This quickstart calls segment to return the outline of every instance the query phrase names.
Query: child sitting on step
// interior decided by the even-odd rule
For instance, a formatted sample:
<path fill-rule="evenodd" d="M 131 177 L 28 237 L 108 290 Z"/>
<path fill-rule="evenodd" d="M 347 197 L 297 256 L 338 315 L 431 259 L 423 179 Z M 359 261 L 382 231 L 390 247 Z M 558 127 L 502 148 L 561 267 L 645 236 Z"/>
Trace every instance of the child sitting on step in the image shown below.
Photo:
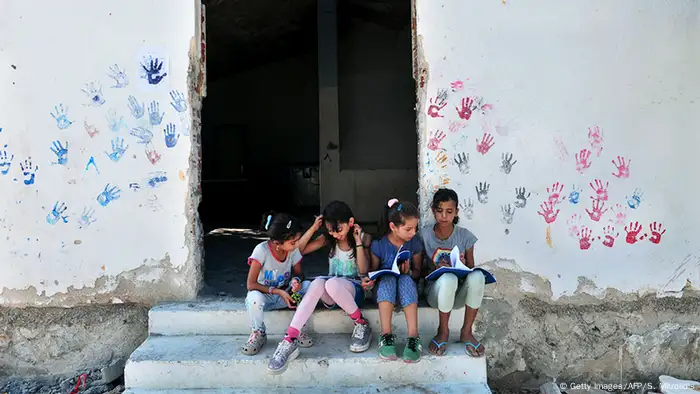
<path fill-rule="evenodd" d="M 439 325 L 437 334 L 432 340 L 429 346 L 430 353 L 441 356 L 445 353 L 449 332 L 449 319 L 452 310 L 456 310 L 466 306 L 463 324 L 459 341 L 465 345 L 465 352 L 471 356 L 478 357 L 484 355 L 484 346 L 473 337 L 472 326 L 483 298 L 485 287 L 485 275 L 479 271 L 474 271 L 461 280 L 451 273 L 445 273 L 435 280 L 426 281 L 427 301 L 432 308 L 437 308 L 439 312 Z M 434 195 L 431 207 L 436 223 L 424 226 L 419 233 L 424 245 L 425 255 L 431 266 L 431 271 L 443 265 L 450 266 L 450 251 L 456 246 L 465 253 L 460 255 L 460 259 L 469 268 L 474 268 L 474 245 L 478 239 L 468 229 L 456 226 L 458 222 L 458 194 L 451 189 L 441 188 Z"/>
<path fill-rule="evenodd" d="M 365 289 L 371 288 L 372 283 L 366 275 L 369 267 L 369 256 L 367 250 L 372 238 L 363 232 L 360 226 L 356 223 L 350 207 L 342 201 L 332 201 L 324 209 L 321 216 L 317 217 L 313 225 L 299 240 L 298 245 L 304 256 L 324 246 L 329 246 L 329 276 L 320 276 L 311 283 L 295 313 L 286 335 L 269 361 L 268 372 L 273 375 L 280 374 L 286 370 L 289 362 L 297 357 L 299 353 L 296 341 L 300 334 L 300 330 L 308 320 L 320 301 L 329 309 L 340 307 L 346 312 L 355 324 L 349 349 L 353 352 L 363 352 L 369 348 L 371 341 L 371 329 L 368 323 L 363 317 L 360 310 L 365 300 Z M 311 237 L 324 225 L 326 232 L 310 242 Z"/>
<path fill-rule="evenodd" d="M 408 329 L 408 337 L 403 352 L 403 360 L 408 363 L 418 362 L 421 358 L 422 346 L 418 331 L 418 299 L 416 281 L 420 276 L 421 272 L 422 245 L 419 239 L 415 237 L 419 220 L 418 212 L 415 206 L 409 202 L 391 199 L 384 208 L 384 213 L 380 226 L 381 239 L 373 241 L 371 247 L 371 271 L 382 269 L 391 269 L 395 258 L 400 250 L 409 250 L 411 259 L 398 262 L 401 275 L 397 277 L 389 274 L 382 275 L 378 279 L 376 299 L 379 308 L 381 327 L 381 334 L 379 344 L 379 357 L 386 360 L 396 360 L 397 356 L 395 347 L 396 337 L 392 332 L 392 316 L 394 309 L 394 305 L 398 302 L 403 309 Z"/>
<path fill-rule="evenodd" d="M 242 352 L 247 355 L 255 355 L 260 351 L 267 341 L 266 328 L 263 320 L 265 311 L 287 308 L 295 309 L 295 302 L 290 294 L 298 292 L 304 294 L 310 282 L 302 282 L 299 278 L 302 274 L 301 260 L 302 256 L 297 245 L 302 232 L 299 220 L 287 214 L 266 215 L 264 227 L 267 232 L 269 239 L 257 245 L 248 259 L 249 271 L 247 279 L 247 287 L 248 291 L 245 303 L 251 320 L 252 332 L 248 340 L 242 347 Z M 311 339 L 304 333 L 299 335 L 299 344 L 304 348 L 312 345 Z"/>

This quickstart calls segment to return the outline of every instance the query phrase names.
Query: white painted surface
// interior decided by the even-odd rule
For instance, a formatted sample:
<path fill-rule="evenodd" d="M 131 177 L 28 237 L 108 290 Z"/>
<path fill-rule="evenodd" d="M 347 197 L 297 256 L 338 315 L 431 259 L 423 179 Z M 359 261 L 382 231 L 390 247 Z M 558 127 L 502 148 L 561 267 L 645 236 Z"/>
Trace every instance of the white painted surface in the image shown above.
<path fill-rule="evenodd" d="M 411 385 L 397 384 L 395 385 L 370 385 L 362 387 L 354 387 L 350 388 L 346 387 L 332 386 L 330 388 L 304 387 L 302 392 L 310 394 L 323 394 L 328 393 L 330 389 L 333 394 L 374 394 L 378 393 L 401 394 L 420 394 L 429 393 L 452 394 L 490 394 L 492 390 L 485 384 L 429 384 Z M 127 389 L 123 394 L 178 394 L 182 393 L 189 394 L 256 394 L 260 393 L 260 388 L 242 389 L 222 388 L 224 389 L 191 389 L 187 390 L 175 389 L 170 390 L 166 389 L 162 390 L 154 389 Z M 277 387 L 273 390 L 277 394 L 297 394 L 301 388 L 298 387 L 288 388 Z"/>
<path fill-rule="evenodd" d="M 0 304 L 20 305 L 26 302 L 23 296 L 8 296 L 8 289 L 21 290 L 34 287 L 37 294 L 50 296 L 70 290 L 95 287 L 97 278 L 106 278 L 106 284 L 98 291 L 109 292 L 117 285 L 116 277 L 142 266 L 154 266 L 128 278 L 140 287 L 159 281 L 166 269 L 182 270 L 187 262 L 189 250 L 185 242 L 187 221 L 185 205 L 190 148 L 189 133 L 184 130 L 190 121 L 189 109 L 183 115 L 173 109 L 169 92 L 174 89 L 187 95 L 188 53 L 196 22 L 194 2 L 182 0 L 170 2 L 138 0 L 99 2 L 76 0 L 65 2 L 42 2 L 41 7 L 19 0 L 4 0 L 0 14 L 0 147 L 13 159 L 8 173 L 0 176 L 3 191 L 0 200 Z M 139 76 L 141 56 L 151 49 L 165 56 L 164 71 L 168 73 L 158 85 L 150 85 Z M 163 157 L 154 165 L 146 158 L 146 147 L 128 132 L 139 125 L 153 131 L 152 148 Z M 91 81 L 100 82 L 105 102 L 99 106 L 88 106 L 88 97 L 80 90 Z M 96 199 L 107 184 L 120 188 L 120 197 L 104 207 Z M 111 141 L 117 137 L 123 138 L 128 149 L 118 162 L 111 161 L 105 152 L 112 152 Z M 61 103 L 68 108 L 69 127 L 60 130 L 50 114 Z M 30 157 L 37 169 L 34 185 L 25 185 L 20 163 Z M 115 81 L 107 75 L 114 64 L 126 71 L 129 82 L 124 88 L 113 88 Z M 47 223 L 47 217 L 57 201 L 66 205 L 67 222 Z M 149 103 L 156 100 L 165 114 L 160 126 L 149 125 Z M 130 94 L 145 105 L 145 115 L 137 121 L 126 107 Z M 68 145 L 67 163 L 60 166 L 50 148 L 55 140 Z M 108 127 L 106 116 L 113 108 L 128 127 L 114 132 Z M 164 128 L 172 122 L 180 136 L 174 148 L 165 147 Z M 157 188 L 148 187 L 150 173 L 164 171 L 168 180 Z M 84 209 L 93 209 L 95 221 L 81 229 L 79 223 Z M 99 133 L 91 138 L 86 131 L 85 122 L 96 127 Z M 93 156 L 100 174 L 91 165 L 86 171 L 86 165 Z M 132 182 L 140 184 L 140 190 L 129 189 Z M 167 258 L 166 265 L 155 267 L 156 263 Z"/>
<path fill-rule="evenodd" d="M 466 356 L 461 345 L 450 346 L 446 354 L 440 357 L 429 355 L 427 348 L 428 339 L 424 339 L 424 355 L 420 363 L 408 364 L 401 361 L 389 362 L 378 359 L 375 334 L 375 345 L 363 353 L 351 353 L 348 349 L 350 337 L 346 335 L 314 335 L 315 344 L 312 348 L 300 349 L 300 356 L 289 364 L 287 371 L 277 376 L 268 375 L 266 366 L 282 336 L 268 336 L 268 343 L 257 356 L 247 356 L 240 354 L 240 347 L 247 339 L 248 335 L 234 336 L 203 336 L 151 336 L 133 353 L 125 368 L 125 386 L 148 389 L 169 388 L 258 388 L 293 387 L 352 386 L 359 387 L 371 384 L 437 384 L 441 383 L 486 384 L 486 359 Z M 403 348 L 403 339 L 400 339 L 396 351 L 401 352 Z"/>
<path fill-rule="evenodd" d="M 149 333 L 153 335 L 248 335 L 250 331 L 250 321 L 243 301 L 215 301 L 211 302 L 177 303 L 155 306 L 149 312 Z M 306 325 L 309 332 L 324 334 L 351 334 L 355 325 L 343 310 L 319 308 L 311 316 Z M 294 313 L 293 310 L 277 310 L 264 313 L 269 335 L 284 335 Z M 418 314 L 420 331 L 424 333 L 435 333 L 439 322 L 437 310 L 420 306 Z M 378 308 L 363 308 L 363 316 L 367 319 L 375 333 L 381 332 Z M 464 308 L 452 312 L 449 326 L 454 336 L 460 332 L 464 319 Z M 394 313 L 392 320 L 393 332 L 401 337 L 407 335 L 404 313 Z"/>
<path fill-rule="evenodd" d="M 700 382 L 691 380 L 685 380 L 666 375 L 661 375 L 659 378 L 659 386 L 661 393 L 666 394 L 692 394 L 697 393 L 700 389 Z"/>
<path fill-rule="evenodd" d="M 652 0 L 535 2 L 455 0 L 417 0 L 417 31 L 429 70 L 420 117 L 421 196 L 423 219 L 432 219 L 426 204 L 432 197 L 432 188 L 444 180 L 464 198 L 474 201 L 474 219 L 468 220 L 464 209 L 461 213 L 462 223 L 479 237 L 475 250 L 478 263 L 514 261 L 519 269 L 540 275 L 550 280 L 554 298 L 576 293 L 580 276 L 594 282 L 584 291 L 601 296 L 607 287 L 634 293 L 674 294 L 690 281 L 695 288 L 700 282 L 700 255 L 694 235 L 700 232 L 700 215 L 694 171 L 697 165 L 700 83 L 699 23 L 700 3 L 691 0 L 661 1 Z M 579 204 L 570 204 L 568 197 L 554 208 L 560 211 L 550 230 L 551 246 L 546 242 L 547 225 L 537 211 L 548 196 L 547 188 L 558 182 L 565 184 L 563 192 L 567 197 L 574 185 L 581 190 Z M 450 132 L 450 123 L 459 119 L 456 108 L 467 96 L 481 96 L 494 107 L 484 115 L 476 112 L 461 131 Z M 600 157 L 593 153 L 590 166 L 581 174 L 577 172 L 575 154 L 589 145 L 588 128 L 598 125 L 605 137 Z M 597 179 L 609 183 L 609 198 L 601 221 L 591 221 L 585 209 L 592 210 L 590 183 Z M 579 237 L 570 237 L 567 222 L 576 213 L 596 238 L 589 250 L 580 250 Z M 514 203 L 519 186 L 532 193 L 525 208 L 517 208 L 512 224 L 503 224 L 502 205 Z M 636 187 L 644 192 L 638 209 L 627 208 L 624 223 L 619 225 L 611 208 L 631 197 Z M 440 117 L 426 116 L 431 101 L 440 89 L 447 89 L 449 96 Z M 426 148 L 435 130 L 443 130 L 444 169 L 438 164 L 438 152 Z M 627 244 L 625 226 L 639 221 L 648 237 L 635 244 Z M 631 159 L 630 177 L 622 180 L 611 162 L 619 156 Z M 476 151 L 476 141 L 486 132 L 492 134 L 495 144 L 485 156 Z M 658 245 L 650 242 L 650 223 L 659 222 L 667 230 Z M 610 224 L 619 235 L 612 248 L 602 245 L 603 228 Z M 460 173 L 453 157 L 461 151 L 469 154 L 469 174 Z M 481 181 L 491 184 L 487 204 L 478 203 L 475 188 Z M 516 163 L 509 175 L 500 170 L 502 153 L 511 152 Z M 464 80 L 464 90 L 453 93 L 450 82 Z M 556 142 L 561 141 L 569 154 L 561 154 Z"/>

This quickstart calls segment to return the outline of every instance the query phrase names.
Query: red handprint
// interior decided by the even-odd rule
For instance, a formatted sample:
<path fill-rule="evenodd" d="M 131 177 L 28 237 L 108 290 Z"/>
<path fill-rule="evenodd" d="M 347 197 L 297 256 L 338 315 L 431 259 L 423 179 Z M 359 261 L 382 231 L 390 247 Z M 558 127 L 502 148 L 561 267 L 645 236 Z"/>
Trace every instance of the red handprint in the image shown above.
<path fill-rule="evenodd" d="M 651 236 L 649 238 L 650 241 L 655 244 L 659 244 L 661 240 L 661 236 L 666 232 L 666 229 L 662 229 L 662 225 L 661 223 L 653 222 L 655 223 L 649 225 L 650 227 Z"/>
<path fill-rule="evenodd" d="M 430 99 L 430 104 L 432 104 L 428 107 L 427 114 L 430 116 L 434 118 L 441 118 L 445 117 L 441 115 L 440 112 L 447 104 L 446 102 L 439 97 L 435 97 Z"/>
<path fill-rule="evenodd" d="M 581 250 L 585 250 L 589 249 L 591 245 L 594 240 L 595 239 L 591 237 L 591 230 L 584 226 L 582 226 L 581 229 L 578 234 L 579 238 L 579 242 L 580 248 Z"/>
<path fill-rule="evenodd" d="M 603 201 L 599 200 L 593 200 L 592 207 L 592 211 L 589 211 L 587 208 L 586 211 L 592 221 L 599 221 L 604 213 L 609 209 L 607 209 L 603 210 L 604 204 L 605 204 Z"/>
<path fill-rule="evenodd" d="M 553 184 L 551 188 L 547 188 L 546 190 L 549 195 L 548 202 L 554 206 L 554 205 L 558 204 L 563 201 L 567 197 L 564 195 L 562 195 L 562 190 L 563 192 L 564 185 L 558 182 Z"/>
<path fill-rule="evenodd" d="M 465 98 L 462 98 L 461 103 L 461 108 L 456 106 L 457 113 L 460 118 L 464 120 L 469 120 L 472 114 L 474 107 L 474 100 L 469 97 Z"/>
<path fill-rule="evenodd" d="M 615 230 L 613 225 L 609 225 L 604 228 L 603 229 L 603 236 L 604 238 L 602 242 L 605 246 L 612 248 L 616 239 L 619 235 L 619 232 L 615 234 Z M 597 239 L 601 239 L 600 235 Z"/>
<path fill-rule="evenodd" d="M 440 130 L 436 130 L 433 134 L 431 138 L 429 139 L 428 144 L 428 149 L 434 151 L 438 150 L 440 146 L 439 146 L 441 142 L 446 138 L 445 133 Z"/>
<path fill-rule="evenodd" d="M 596 194 L 596 197 L 591 196 L 592 199 L 597 200 L 608 201 L 608 193 L 607 191 L 609 184 L 607 180 L 604 187 L 603 182 L 598 179 L 594 179 L 595 187 L 593 182 L 589 183 L 589 184 Z"/>
<path fill-rule="evenodd" d="M 631 159 L 626 161 L 624 157 L 617 156 L 618 163 L 615 162 L 615 160 L 612 160 L 613 165 L 617 168 L 618 174 L 613 173 L 611 174 L 619 178 L 623 178 L 624 179 L 629 178 L 630 174 L 630 169 Z"/>
<path fill-rule="evenodd" d="M 582 149 L 579 153 L 575 155 L 576 165 L 576 169 L 579 173 L 583 173 L 585 169 L 589 168 L 592 164 L 589 160 L 591 155 L 590 151 L 586 149 Z"/>
<path fill-rule="evenodd" d="M 146 148 L 146 153 L 147 157 L 152 164 L 154 165 L 161 159 L 161 155 L 156 152 L 155 149 L 150 148 Z"/>
<path fill-rule="evenodd" d="M 601 155 L 603 148 L 603 137 L 602 132 L 599 126 L 594 126 L 589 128 L 589 132 L 588 137 L 589 139 L 589 143 L 591 147 L 596 153 L 598 157 Z"/>
<path fill-rule="evenodd" d="M 554 206 L 550 201 L 545 201 L 540 205 L 541 211 L 538 211 L 538 214 L 542 216 L 547 224 L 551 223 L 555 221 L 560 210 L 558 209 L 554 213 Z"/>
<path fill-rule="evenodd" d="M 462 90 L 464 88 L 464 84 L 463 81 L 459 80 L 451 82 L 451 87 L 453 91 L 454 92 Z"/>
<path fill-rule="evenodd" d="M 626 238 L 626 242 L 629 244 L 633 244 L 643 239 L 644 238 L 643 234 L 639 239 L 637 237 L 642 229 L 642 226 L 637 222 L 633 222 L 635 223 L 630 222 L 629 225 L 624 228 L 627 233 Z"/>
<path fill-rule="evenodd" d="M 490 134 L 484 133 L 481 141 L 480 143 L 478 139 L 476 139 L 477 145 L 477 152 L 482 153 L 480 154 L 485 155 L 495 144 L 495 142 L 493 142 L 493 136 Z"/>

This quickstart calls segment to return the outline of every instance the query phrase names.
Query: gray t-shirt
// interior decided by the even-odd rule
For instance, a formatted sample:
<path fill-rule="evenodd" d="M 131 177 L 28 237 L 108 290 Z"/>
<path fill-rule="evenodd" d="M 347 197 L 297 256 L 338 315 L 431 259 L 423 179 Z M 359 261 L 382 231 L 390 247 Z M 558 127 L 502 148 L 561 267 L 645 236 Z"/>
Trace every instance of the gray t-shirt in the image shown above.
<path fill-rule="evenodd" d="M 422 240 L 427 259 L 436 265 L 442 255 L 446 255 L 448 262 L 451 250 L 454 246 L 458 246 L 460 254 L 464 253 L 475 245 L 477 238 L 472 232 L 462 227 L 456 226 L 450 237 L 445 240 L 438 239 L 435 234 L 433 229 L 433 225 L 427 225 L 420 229 L 420 236 Z"/>

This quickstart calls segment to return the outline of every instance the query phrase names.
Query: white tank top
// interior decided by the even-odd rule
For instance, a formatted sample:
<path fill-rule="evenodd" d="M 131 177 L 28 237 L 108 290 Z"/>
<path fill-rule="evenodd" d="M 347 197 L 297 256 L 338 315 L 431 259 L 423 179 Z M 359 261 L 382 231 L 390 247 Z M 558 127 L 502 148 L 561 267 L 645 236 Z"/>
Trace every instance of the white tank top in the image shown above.
<path fill-rule="evenodd" d="M 338 245 L 336 245 L 334 254 L 329 259 L 329 276 L 339 276 L 353 278 L 358 278 L 359 275 L 356 262 L 356 258 L 352 256 L 352 250 L 344 251 L 340 249 Z"/>

